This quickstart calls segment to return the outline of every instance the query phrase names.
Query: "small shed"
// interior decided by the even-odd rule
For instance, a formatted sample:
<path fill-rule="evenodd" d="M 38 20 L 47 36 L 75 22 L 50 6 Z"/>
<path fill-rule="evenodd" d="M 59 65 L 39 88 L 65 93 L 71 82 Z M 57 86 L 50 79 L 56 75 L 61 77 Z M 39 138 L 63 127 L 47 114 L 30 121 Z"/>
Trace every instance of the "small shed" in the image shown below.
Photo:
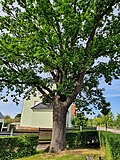
<path fill-rule="evenodd" d="M 1 132 L 4 125 L 4 117 L 2 113 L 0 111 L 0 132 Z"/>

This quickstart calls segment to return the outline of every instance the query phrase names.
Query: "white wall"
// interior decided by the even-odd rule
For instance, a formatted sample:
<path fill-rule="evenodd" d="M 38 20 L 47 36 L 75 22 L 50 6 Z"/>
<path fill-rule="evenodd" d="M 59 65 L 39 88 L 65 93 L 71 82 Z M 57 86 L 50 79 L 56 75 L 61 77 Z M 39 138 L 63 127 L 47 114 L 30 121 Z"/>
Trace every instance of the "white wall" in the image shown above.
<path fill-rule="evenodd" d="M 29 100 L 24 99 L 23 101 L 23 105 L 22 110 L 20 126 L 27 127 L 49 128 L 52 128 L 53 122 L 53 113 L 52 109 L 30 109 L 36 104 L 33 102 L 37 102 L 38 101 L 39 103 L 43 101 L 40 99 L 41 93 L 40 95 L 38 91 L 36 91 L 36 97 L 35 97 L 32 95 L 31 94 L 31 99 Z M 71 122 L 71 107 L 67 110 L 69 111 L 67 115 L 66 124 L 67 127 L 72 127 Z"/>
<path fill-rule="evenodd" d="M 32 120 L 31 126 L 41 128 L 52 128 L 53 124 L 53 110 L 51 109 L 33 109 Z"/>
<path fill-rule="evenodd" d="M 31 127 L 32 121 L 32 112 L 33 112 L 31 108 L 34 106 L 34 102 L 38 101 L 40 104 L 41 100 L 39 97 L 40 96 L 36 90 L 36 96 L 35 98 L 32 94 L 30 100 L 26 100 L 26 99 L 23 100 L 23 104 L 21 118 L 20 126 L 26 126 Z"/>
<path fill-rule="evenodd" d="M 2 127 L 0 131 L 2 131 L 3 125 L 4 127 L 4 119 L 1 119 L 0 117 L 0 122 L 2 122 Z"/>

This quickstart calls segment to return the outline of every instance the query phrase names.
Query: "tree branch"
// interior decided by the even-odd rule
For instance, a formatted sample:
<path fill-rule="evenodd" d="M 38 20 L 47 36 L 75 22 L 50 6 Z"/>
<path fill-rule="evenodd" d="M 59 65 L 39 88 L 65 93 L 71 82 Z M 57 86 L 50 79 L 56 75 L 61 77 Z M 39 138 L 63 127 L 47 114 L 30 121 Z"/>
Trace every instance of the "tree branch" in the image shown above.
<path fill-rule="evenodd" d="M 52 102 L 53 100 L 42 88 L 37 85 L 36 86 L 39 92 L 40 91 L 41 92 L 43 96 L 47 98 Z"/>
<path fill-rule="evenodd" d="M 54 96 L 54 95 L 51 89 L 42 84 L 41 83 L 42 88 L 49 92 L 50 95 Z"/>
<path fill-rule="evenodd" d="M 76 32 L 72 35 L 71 40 L 71 48 L 73 46 L 77 38 L 78 38 L 77 35 L 79 32 L 79 26 L 76 30 Z"/>
<path fill-rule="evenodd" d="M 81 72 L 83 73 L 80 73 L 78 77 L 76 86 L 74 90 L 71 98 L 67 98 L 67 100 L 68 101 L 64 102 L 64 106 L 69 107 L 75 99 L 77 95 L 81 89 L 82 86 L 85 73 L 86 72 Z"/>
<path fill-rule="evenodd" d="M 112 7 L 115 3 L 115 1 L 113 0 L 111 3 L 102 14 L 96 14 L 94 18 L 94 25 L 91 32 L 86 45 L 86 51 L 88 49 L 89 45 L 92 41 L 94 37 L 96 30 L 99 25 L 100 20 L 102 19 L 104 15 L 108 13 L 112 8 Z"/>
<path fill-rule="evenodd" d="M 2 60 L 4 64 L 12 71 L 16 73 L 18 73 L 18 70 L 14 69 L 16 68 L 11 67 L 10 63 L 5 60 L 1 58 L 1 62 Z"/>
<path fill-rule="evenodd" d="M 52 71 L 50 72 L 53 77 L 53 79 L 56 81 L 54 82 L 58 82 L 58 76 L 53 72 L 55 71 Z"/>
<path fill-rule="evenodd" d="M 74 11 L 76 15 L 76 6 L 77 0 L 75 0 L 74 3 Z"/>

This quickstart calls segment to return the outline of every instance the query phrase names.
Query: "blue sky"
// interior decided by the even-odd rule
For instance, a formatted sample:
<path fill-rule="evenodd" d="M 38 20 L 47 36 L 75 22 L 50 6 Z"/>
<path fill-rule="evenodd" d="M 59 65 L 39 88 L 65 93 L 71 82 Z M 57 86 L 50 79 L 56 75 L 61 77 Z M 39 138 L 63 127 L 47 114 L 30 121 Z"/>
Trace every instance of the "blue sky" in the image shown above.
<path fill-rule="evenodd" d="M 102 80 L 101 79 L 101 84 L 100 86 L 106 89 L 104 93 L 105 96 L 108 102 L 109 101 L 111 104 L 111 110 L 116 117 L 117 113 L 120 113 L 120 80 L 113 80 L 112 85 L 108 85 Z M 23 100 L 22 101 L 22 97 L 21 100 L 18 106 L 15 106 L 17 105 L 13 102 L 12 101 L 10 97 L 9 96 L 9 100 L 8 102 L 4 102 L 0 101 L 0 112 L 1 112 L 5 115 L 11 115 L 9 116 L 14 117 L 16 114 L 21 113 Z"/>
<path fill-rule="evenodd" d="M 109 101 L 111 104 L 111 110 L 116 117 L 117 113 L 120 113 L 120 80 L 113 80 L 112 85 L 107 85 L 105 82 L 101 81 L 101 87 L 102 87 L 106 89 L 104 93 L 105 96 L 108 102 Z"/>

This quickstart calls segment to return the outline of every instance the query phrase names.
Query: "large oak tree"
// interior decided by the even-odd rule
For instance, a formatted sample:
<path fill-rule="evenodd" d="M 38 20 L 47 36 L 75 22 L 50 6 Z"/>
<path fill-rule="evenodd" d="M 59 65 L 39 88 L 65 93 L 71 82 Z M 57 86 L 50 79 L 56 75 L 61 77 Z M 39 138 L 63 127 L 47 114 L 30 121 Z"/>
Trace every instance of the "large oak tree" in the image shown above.
<path fill-rule="evenodd" d="M 78 94 L 81 99 L 80 104 L 86 108 L 86 105 L 93 104 L 100 109 L 104 106 L 108 106 L 108 104 L 103 96 L 102 91 L 99 87 L 99 78 L 104 77 L 105 81 L 110 84 L 113 78 L 118 78 L 120 74 L 119 68 L 120 48 L 120 15 L 119 11 L 120 5 L 119 0 L 50 0 L 1 0 L 2 8 L 4 14 L 1 14 L 0 19 L 0 29 L 1 33 L 0 40 L 0 88 L 1 92 L 7 86 L 6 96 L 12 91 L 14 90 L 16 94 L 12 95 L 13 101 L 17 102 L 17 97 L 24 93 L 24 90 L 30 86 L 39 90 L 44 97 L 44 101 L 48 101 L 53 104 L 53 126 L 52 139 L 50 147 L 50 152 L 58 152 L 65 149 L 66 114 L 69 107 L 75 99 Z M 107 57 L 108 61 L 107 63 L 98 61 L 100 57 Z M 49 77 L 45 78 L 40 73 L 49 73 Z M 56 84 L 56 88 L 51 91 L 52 83 Z M 5 97 L 1 95 L 2 100 L 7 101 Z"/>

